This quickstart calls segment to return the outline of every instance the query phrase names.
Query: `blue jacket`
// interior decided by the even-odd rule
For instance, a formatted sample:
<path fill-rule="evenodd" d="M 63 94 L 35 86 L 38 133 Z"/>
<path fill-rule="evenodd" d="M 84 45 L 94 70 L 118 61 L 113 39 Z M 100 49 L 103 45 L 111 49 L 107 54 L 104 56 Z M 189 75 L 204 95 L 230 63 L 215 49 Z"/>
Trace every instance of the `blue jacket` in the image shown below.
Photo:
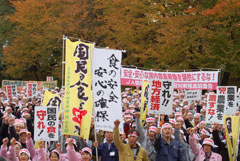
<path fill-rule="evenodd" d="M 172 139 L 169 145 L 160 135 L 155 141 L 155 142 L 154 146 L 157 153 L 156 161 L 183 161 L 182 155 L 180 151 L 180 147 L 177 141 Z"/>
<path fill-rule="evenodd" d="M 98 147 L 98 156 L 101 156 L 101 160 L 106 161 L 117 161 L 119 160 L 118 151 L 114 143 L 112 141 L 111 146 L 109 151 L 108 148 L 108 144 L 106 143 L 100 143 Z M 97 149 L 93 148 L 93 155 L 96 155 L 96 150 Z"/>

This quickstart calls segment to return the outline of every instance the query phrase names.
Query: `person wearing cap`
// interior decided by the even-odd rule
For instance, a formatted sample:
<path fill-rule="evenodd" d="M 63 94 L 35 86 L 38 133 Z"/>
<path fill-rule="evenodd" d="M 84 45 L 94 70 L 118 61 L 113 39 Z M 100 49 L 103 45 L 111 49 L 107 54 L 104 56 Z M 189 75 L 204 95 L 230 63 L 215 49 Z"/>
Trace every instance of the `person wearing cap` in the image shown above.
<path fill-rule="evenodd" d="M 145 149 L 136 144 L 137 143 L 139 136 L 138 132 L 135 130 L 130 131 L 128 135 L 128 142 L 129 143 L 125 144 L 120 140 L 119 127 L 120 122 L 119 120 L 115 120 L 114 122 L 115 126 L 114 131 L 114 138 L 113 136 L 114 143 L 116 146 L 118 150 L 119 154 L 119 161 L 134 161 L 132 160 L 139 161 L 148 161 L 148 155 Z"/>
<path fill-rule="evenodd" d="M 204 128 L 200 131 L 200 135 L 201 141 L 200 139 L 199 143 L 202 144 L 205 138 L 210 138 L 211 136 L 210 130 L 206 128 Z"/>
<path fill-rule="evenodd" d="M 148 154 L 149 161 L 155 161 L 156 159 L 156 152 L 154 148 L 154 144 L 156 133 L 156 126 L 150 126 L 155 124 L 149 124 L 149 127 L 147 129 L 147 133 L 145 133 L 145 128 L 144 130 L 140 122 L 140 112 L 134 114 L 134 115 L 136 119 L 136 129 L 139 133 L 139 142 L 144 149 L 146 149 L 146 150 Z M 152 119 L 149 121 L 153 121 L 153 117 Z"/>
<path fill-rule="evenodd" d="M 195 134 L 193 127 L 190 131 L 190 135 L 189 140 L 190 146 L 192 150 L 196 156 L 196 160 L 194 161 L 222 161 L 222 159 L 221 155 L 217 154 L 218 153 L 213 152 L 214 144 L 213 140 L 209 138 L 205 138 L 203 142 L 202 147 L 199 147 L 196 142 L 194 137 L 193 136 L 194 132 Z"/>
<path fill-rule="evenodd" d="M 126 113 L 124 116 L 124 124 L 123 125 L 124 129 L 124 133 L 126 133 L 126 137 L 128 137 L 128 131 L 130 130 L 130 126 L 133 120 L 133 115 L 131 114 Z"/>
<path fill-rule="evenodd" d="M 93 155 L 97 156 L 96 155 L 96 149 L 97 147 L 98 155 L 99 156 L 101 156 L 101 160 L 106 161 L 117 161 L 119 160 L 118 151 L 118 150 L 113 141 L 113 132 L 109 131 L 107 131 L 106 130 L 105 135 L 106 142 L 98 144 L 98 141 L 94 142 L 94 148 L 92 149 Z"/>
<path fill-rule="evenodd" d="M 82 161 L 90 161 L 92 157 L 92 150 L 90 148 L 86 147 L 82 149 L 81 152 Z"/>
<path fill-rule="evenodd" d="M 19 152 L 19 158 L 18 156 L 19 160 L 20 161 L 29 161 L 30 159 L 30 152 L 26 149 L 21 149 Z"/>
<path fill-rule="evenodd" d="M 157 153 L 156 160 L 159 161 L 183 161 L 182 155 L 180 149 L 179 143 L 171 138 L 173 132 L 172 127 L 170 123 L 164 123 L 162 126 L 161 130 L 162 134 L 161 135 L 159 134 L 156 139 L 154 145 L 155 149 Z"/>

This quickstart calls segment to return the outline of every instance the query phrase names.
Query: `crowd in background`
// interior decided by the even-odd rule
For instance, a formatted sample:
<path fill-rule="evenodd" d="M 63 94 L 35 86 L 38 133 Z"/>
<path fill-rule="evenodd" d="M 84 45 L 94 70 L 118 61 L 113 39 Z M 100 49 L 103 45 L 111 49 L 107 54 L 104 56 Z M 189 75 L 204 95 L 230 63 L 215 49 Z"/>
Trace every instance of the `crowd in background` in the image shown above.
<path fill-rule="evenodd" d="M 139 89 L 125 88 L 122 94 L 122 104 L 123 112 L 124 134 L 119 134 L 119 124 L 121 120 L 114 120 L 115 128 L 111 131 L 106 131 L 98 130 L 95 139 L 94 116 L 92 119 L 91 128 L 88 142 L 77 136 L 62 135 L 60 131 L 59 142 L 47 142 L 47 148 L 44 141 L 35 142 L 33 139 L 34 133 L 34 107 L 41 105 L 44 93 L 44 91 L 39 91 L 37 97 L 31 98 L 27 98 L 26 88 L 24 87 L 20 93 L 19 91 L 16 97 L 9 99 L 4 91 L 0 89 L 0 156 L 0 160 L 19 161 L 26 161 L 30 160 L 35 161 L 72 161 L 79 160 L 88 161 L 92 160 L 113 161 L 169 161 L 229 161 L 228 150 L 226 144 L 226 136 L 224 126 L 216 123 L 210 124 L 206 124 L 205 120 L 206 114 L 206 98 L 208 93 L 214 93 L 213 91 L 204 93 L 201 97 L 201 100 L 191 101 L 187 101 L 183 93 L 174 92 L 173 107 L 172 105 L 173 113 L 170 115 L 158 115 L 150 114 L 146 116 L 146 119 L 141 120 L 141 92 Z M 52 92 L 62 96 L 65 91 L 56 87 Z M 239 111 L 236 111 L 236 115 L 239 116 Z M 38 149 L 35 148 L 35 144 L 38 144 Z"/>

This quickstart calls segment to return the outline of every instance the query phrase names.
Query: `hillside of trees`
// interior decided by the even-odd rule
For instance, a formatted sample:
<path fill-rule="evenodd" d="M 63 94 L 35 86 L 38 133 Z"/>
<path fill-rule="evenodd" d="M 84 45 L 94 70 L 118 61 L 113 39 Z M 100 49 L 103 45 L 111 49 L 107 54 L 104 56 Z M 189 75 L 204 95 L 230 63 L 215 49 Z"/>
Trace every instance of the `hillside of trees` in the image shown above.
<path fill-rule="evenodd" d="M 178 71 L 193 69 L 212 68 L 221 69 L 222 83 L 225 85 L 240 85 L 240 0 L 127 0 L 129 1 L 113 0 L 46 0 L 42 1 L 30 0 L 0 0 L 0 79 L 37 80 L 45 80 L 47 76 L 52 76 L 60 82 L 61 78 L 62 44 L 62 35 L 66 35 L 97 43 L 96 46 L 127 50 L 123 55 L 123 65 L 133 65 L 138 67 L 161 70 Z"/>

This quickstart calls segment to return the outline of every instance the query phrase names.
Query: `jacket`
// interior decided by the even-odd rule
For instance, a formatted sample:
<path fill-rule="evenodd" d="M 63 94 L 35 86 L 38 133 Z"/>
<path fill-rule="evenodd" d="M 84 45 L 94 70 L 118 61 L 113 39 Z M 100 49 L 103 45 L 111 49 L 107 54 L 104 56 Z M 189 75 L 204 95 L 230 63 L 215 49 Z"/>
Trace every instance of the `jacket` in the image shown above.
<path fill-rule="evenodd" d="M 183 159 L 185 161 L 189 161 L 193 160 L 194 156 L 192 159 L 190 156 L 190 152 L 192 152 L 190 148 L 189 144 L 185 143 L 182 139 L 180 135 L 180 131 L 179 129 L 175 129 L 174 131 L 174 135 L 175 139 L 179 144 L 181 153 L 182 153 Z"/>
<path fill-rule="evenodd" d="M 217 130 L 213 130 L 212 136 L 213 134 L 213 139 L 214 143 L 218 146 L 217 150 L 218 154 L 220 154 L 222 156 L 222 160 L 225 161 L 229 161 L 228 149 L 226 148 L 226 144 L 225 144 L 221 141 Z"/>
<path fill-rule="evenodd" d="M 160 135 L 156 138 L 154 145 L 155 149 L 157 153 L 156 161 L 183 161 L 182 155 L 180 149 L 180 147 L 177 141 L 172 139 L 169 145 Z"/>
<path fill-rule="evenodd" d="M 118 152 L 117 148 L 114 143 L 111 143 L 111 146 L 109 150 L 108 149 L 108 143 L 100 143 L 97 149 L 98 151 L 98 156 L 101 156 L 101 160 L 106 161 L 118 161 L 119 159 Z M 96 148 L 93 148 L 92 151 L 93 155 L 96 155 Z"/>
<path fill-rule="evenodd" d="M 140 119 L 136 119 L 136 129 L 138 130 L 139 134 L 139 142 L 144 149 L 146 149 L 146 150 L 148 154 L 149 161 L 155 161 L 156 159 L 156 152 L 154 147 L 154 143 L 151 142 L 148 138 L 147 134 L 147 130 L 145 129 L 143 129 L 142 125 L 141 127 Z"/>
<path fill-rule="evenodd" d="M 203 148 L 198 146 L 196 142 L 194 137 L 193 136 L 189 136 L 189 140 L 190 146 L 193 152 L 196 156 L 196 160 L 194 161 L 204 161 L 206 157 L 205 156 L 205 151 L 204 153 Z M 208 161 L 222 161 L 222 159 L 221 155 L 218 154 L 214 152 L 212 152 L 210 158 L 210 160 Z"/>
<path fill-rule="evenodd" d="M 120 139 L 119 129 L 120 128 L 116 127 L 114 129 L 114 143 L 118 150 L 119 154 L 119 161 L 134 161 L 134 155 L 133 151 L 130 146 L 129 144 L 124 144 Z M 140 147 L 137 145 L 139 149 L 136 157 L 135 161 L 149 161 L 148 158 L 148 156 L 146 150 L 145 150 L 141 147 Z"/>

